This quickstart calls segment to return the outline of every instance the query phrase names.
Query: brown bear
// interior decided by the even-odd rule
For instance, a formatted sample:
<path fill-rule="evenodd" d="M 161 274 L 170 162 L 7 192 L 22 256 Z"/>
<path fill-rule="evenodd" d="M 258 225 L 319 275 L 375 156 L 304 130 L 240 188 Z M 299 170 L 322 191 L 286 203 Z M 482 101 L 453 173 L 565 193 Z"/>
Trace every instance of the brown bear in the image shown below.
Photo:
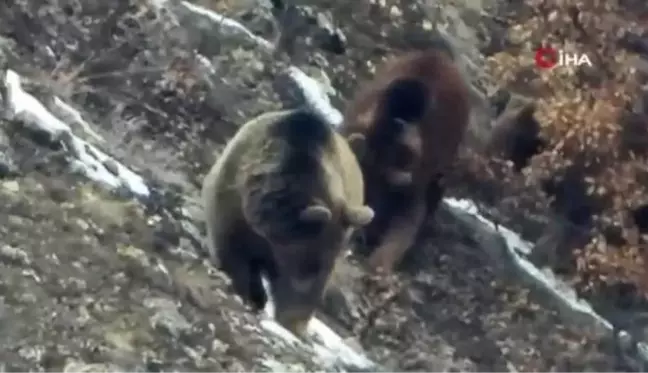
<path fill-rule="evenodd" d="M 282 325 L 297 335 L 302 334 L 325 292 L 336 262 L 345 249 L 354 230 L 369 223 L 373 217 L 373 210 L 364 204 L 364 191 L 362 173 L 355 157 L 346 140 L 325 121 L 309 110 L 295 109 L 263 114 L 243 125 L 228 143 L 218 159 L 204 179 L 202 191 L 209 248 L 212 259 L 231 279 L 234 290 L 258 311 L 266 306 L 267 296 L 262 283 L 262 276 L 267 277 L 275 307 L 275 318 Z"/>
<path fill-rule="evenodd" d="M 374 79 L 362 87 L 348 105 L 340 131 L 348 139 L 358 158 L 364 174 L 368 205 L 375 211 L 376 216 L 366 230 L 365 236 L 370 247 L 369 265 L 375 270 L 392 271 L 413 243 L 427 213 L 433 213 L 437 208 L 443 195 L 442 178 L 454 161 L 470 118 L 470 87 L 447 50 L 437 48 L 411 52 L 390 61 L 377 71 Z"/>

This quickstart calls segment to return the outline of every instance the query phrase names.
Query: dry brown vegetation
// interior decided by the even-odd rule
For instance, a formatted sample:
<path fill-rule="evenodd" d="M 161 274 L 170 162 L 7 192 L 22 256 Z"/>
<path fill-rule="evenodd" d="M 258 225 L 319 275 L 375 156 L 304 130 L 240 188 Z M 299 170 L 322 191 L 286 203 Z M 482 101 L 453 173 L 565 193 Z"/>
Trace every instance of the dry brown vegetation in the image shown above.
<path fill-rule="evenodd" d="M 648 200 L 646 189 L 648 170 L 648 109 L 638 104 L 648 74 L 639 68 L 638 56 L 624 49 L 623 42 L 630 35 L 643 35 L 646 30 L 641 28 L 640 15 L 613 0 L 527 0 L 527 16 L 515 16 L 517 23 L 509 25 L 509 39 L 514 46 L 490 57 L 487 69 L 505 88 L 534 97 L 536 108 L 534 116 L 541 126 L 541 136 L 548 144 L 521 173 L 506 170 L 506 178 L 521 189 L 549 190 L 548 197 L 554 199 L 558 211 L 568 215 L 568 219 L 578 225 L 592 216 L 592 224 L 582 226 L 594 229 L 588 244 L 574 248 L 575 258 L 560 258 L 574 261 L 578 283 L 589 287 L 605 282 L 631 282 L 645 293 L 648 289 L 648 275 L 643 261 L 648 260 L 647 246 L 648 237 L 641 234 L 648 227 L 648 214 L 639 210 Z M 547 44 L 564 50 L 588 54 L 594 67 L 582 66 L 578 68 L 565 67 L 543 70 L 536 67 L 533 60 L 535 48 Z M 562 198 L 545 187 L 546 181 L 560 183 L 561 177 L 582 180 L 583 196 L 577 196 L 576 185 L 563 185 Z M 587 202 L 573 208 L 558 205 L 572 203 L 579 198 Z M 491 172 L 490 177 L 502 177 L 498 172 Z M 545 203 L 536 198 L 536 206 Z"/>

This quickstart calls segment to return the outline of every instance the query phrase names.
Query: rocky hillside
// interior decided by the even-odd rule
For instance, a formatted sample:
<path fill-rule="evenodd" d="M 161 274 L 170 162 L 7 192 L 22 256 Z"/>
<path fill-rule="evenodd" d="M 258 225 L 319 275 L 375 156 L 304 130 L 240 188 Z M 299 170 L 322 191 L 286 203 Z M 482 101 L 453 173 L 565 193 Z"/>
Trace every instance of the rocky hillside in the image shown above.
<path fill-rule="evenodd" d="M 637 129 L 629 146 L 640 149 L 647 113 L 637 100 L 643 66 L 639 57 L 648 53 L 640 24 L 646 17 L 645 3 L 627 1 L 587 9 L 578 2 L 473 0 L 406 1 L 260 0 L 125 0 L 118 2 L 87 0 L 10 0 L 0 4 L 0 315 L 0 368 L 5 371 L 322 371 L 439 371 L 642 370 L 648 359 L 642 340 L 642 237 L 631 240 L 622 232 L 618 250 L 595 242 L 607 236 L 619 211 L 632 215 L 642 196 L 639 151 L 618 159 L 611 156 L 589 174 L 563 177 L 564 169 L 585 153 L 583 164 L 616 150 L 578 151 L 588 141 L 589 122 Z M 474 89 L 475 115 L 448 194 L 479 202 L 449 198 L 440 212 L 430 219 L 417 248 L 397 276 L 376 279 L 366 276 L 356 258 L 350 257 L 337 279 L 344 294 L 324 305 L 305 340 L 297 340 L 265 315 L 252 314 L 229 289 L 227 278 L 204 259 L 202 212 L 196 197 L 202 177 L 238 124 L 264 111 L 307 104 L 324 113 L 335 126 L 347 98 L 384 58 L 401 50 L 445 44 L 454 51 Z M 606 67 L 581 79 L 536 72 L 531 65 L 532 48 L 550 35 L 550 42 L 572 41 L 596 56 L 614 56 L 614 61 L 596 60 Z M 605 169 L 625 172 L 637 180 L 633 187 L 615 188 L 598 211 L 573 202 L 588 194 L 561 180 L 622 180 Z M 511 127 L 501 135 L 504 146 L 493 147 L 492 132 Z M 607 38 L 581 36 L 579 29 L 603 31 Z M 627 197 L 632 190 L 633 211 L 613 202 Z M 616 140 L 605 133 L 600 145 L 612 146 Z M 510 226 L 535 246 L 492 220 Z M 580 96 L 564 105 L 556 99 Z M 577 139 L 566 148 L 560 139 Z M 537 100 L 538 112 L 526 108 Z M 572 218 L 583 211 L 585 222 Z M 623 75 L 632 61 L 632 74 Z M 567 283 L 577 283 L 578 294 Z M 587 297 L 594 308 L 577 297 Z"/>

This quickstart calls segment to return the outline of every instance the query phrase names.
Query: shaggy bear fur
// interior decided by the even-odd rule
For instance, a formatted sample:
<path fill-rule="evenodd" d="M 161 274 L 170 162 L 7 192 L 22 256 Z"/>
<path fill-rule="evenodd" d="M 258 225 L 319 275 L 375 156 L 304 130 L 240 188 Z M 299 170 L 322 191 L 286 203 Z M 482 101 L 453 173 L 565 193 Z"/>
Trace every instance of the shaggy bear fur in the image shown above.
<path fill-rule="evenodd" d="M 302 333 L 324 294 L 336 261 L 347 245 L 353 230 L 370 222 L 374 212 L 365 205 L 362 174 L 356 159 L 346 140 L 315 114 L 302 110 L 287 110 L 264 114 L 243 125 L 229 142 L 215 164 L 205 178 L 202 191 L 210 253 L 212 258 L 231 279 L 234 290 L 259 311 L 265 307 L 267 297 L 262 284 L 262 275 L 268 279 L 278 322 L 296 334 Z"/>
<path fill-rule="evenodd" d="M 540 125 L 534 117 L 535 105 L 532 100 L 516 96 L 512 96 L 506 106 L 495 122 L 488 140 L 486 150 L 486 154 L 512 161 L 514 166 L 515 171 L 520 171 L 529 164 L 531 158 L 542 151 L 547 144 L 546 140 L 540 138 Z"/>
<path fill-rule="evenodd" d="M 448 52 L 439 48 L 422 51 L 411 52 L 388 63 L 377 72 L 374 79 L 361 88 L 349 105 L 340 132 L 347 137 L 359 160 L 364 174 L 368 204 L 375 210 L 376 217 L 364 233 L 370 247 L 375 247 L 370 254 L 369 263 L 371 267 L 389 272 L 399 263 L 406 251 L 413 243 L 427 213 L 434 213 L 443 195 L 442 178 L 454 161 L 470 118 L 470 89 Z"/>

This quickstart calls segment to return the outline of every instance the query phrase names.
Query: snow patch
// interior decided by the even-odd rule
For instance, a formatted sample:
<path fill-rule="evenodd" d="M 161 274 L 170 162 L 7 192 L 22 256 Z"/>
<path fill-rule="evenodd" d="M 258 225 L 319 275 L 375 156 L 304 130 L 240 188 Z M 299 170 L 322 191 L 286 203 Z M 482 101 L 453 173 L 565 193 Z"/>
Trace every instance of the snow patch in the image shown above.
<path fill-rule="evenodd" d="M 315 338 L 319 337 L 319 341 L 312 346 L 323 359 L 329 360 L 337 360 L 347 366 L 351 366 L 369 369 L 375 365 L 372 361 L 365 356 L 357 352 L 348 346 L 342 338 L 319 319 L 313 318 L 309 324 L 308 329 L 308 333 Z"/>
<path fill-rule="evenodd" d="M 306 103 L 329 122 L 337 128 L 342 123 L 343 117 L 340 111 L 331 105 L 329 98 L 324 87 L 316 80 L 311 77 L 295 66 L 291 66 L 288 70 L 288 75 L 301 90 L 304 96 Z"/>
<path fill-rule="evenodd" d="M 40 130 L 45 132 L 53 138 L 59 138 L 63 133 L 68 132 L 70 128 L 46 109 L 37 99 L 23 90 L 19 75 L 12 70 L 7 70 L 4 83 L 6 88 L 9 112 L 8 115 L 10 118 L 20 120 L 35 130 Z"/>
<path fill-rule="evenodd" d="M 257 44 L 270 51 L 274 49 L 274 45 L 263 38 L 256 35 L 240 23 L 230 18 L 224 16 L 218 13 L 198 5 L 193 4 L 187 1 L 182 1 L 182 5 L 191 11 L 209 18 L 211 20 L 222 27 L 222 31 L 231 34 L 240 34 L 256 42 Z"/>
<path fill-rule="evenodd" d="M 555 296 L 576 311 L 588 314 L 606 327 L 612 330 L 612 325 L 606 320 L 595 312 L 589 303 L 578 298 L 574 289 L 563 281 L 558 278 L 549 270 L 542 271 L 519 254 L 529 254 L 532 250 L 532 244 L 522 239 L 518 234 L 507 228 L 493 223 L 478 212 L 478 208 L 472 201 L 465 199 L 459 200 L 452 198 L 445 198 L 444 201 L 450 207 L 462 210 L 472 215 L 491 229 L 498 232 L 506 241 L 508 250 L 517 265 L 553 292 Z"/>
<path fill-rule="evenodd" d="M 306 332 L 307 338 L 303 341 L 275 321 L 274 317 L 275 313 L 275 309 L 267 280 L 264 277 L 263 284 L 268 295 L 268 301 L 264 313 L 264 317 L 261 321 L 261 325 L 266 331 L 271 333 L 294 346 L 300 346 L 311 350 L 323 365 L 331 369 L 335 367 L 341 367 L 365 370 L 375 370 L 376 364 L 362 354 L 355 351 L 347 345 L 341 337 L 320 320 L 314 317 L 309 321 Z"/>
<path fill-rule="evenodd" d="M 47 133 L 51 139 L 61 141 L 75 157 L 72 161 L 72 168 L 81 172 L 91 179 L 112 188 L 126 187 L 136 195 L 142 197 L 147 197 L 150 192 L 143 178 L 133 172 L 91 144 L 79 138 L 73 134 L 70 126 L 48 111 L 40 101 L 30 94 L 23 90 L 20 77 L 15 71 L 8 69 L 6 73 L 4 83 L 7 93 L 8 119 L 20 120 L 24 124 L 33 130 Z M 56 104 L 81 123 L 86 123 L 80 113 L 67 104 L 61 105 L 62 101 L 57 98 Z"/>
<path fill-rule="evenodd" d="M 54 97 L 53 103 L 55 107 L 61 111 L 63 115 L 67 116 L 72 121 L 80 125 L 86 134 L 93 137 L 96 141 L 100 142 L 104 142 L 105 140 L 91 128 L 90 124 L 84 120 L 80 113 L 71 106 L 62 100 L 58 97 Z"/>
<path fill-rule="evenodd" d="M 477 206 L 473 201 L 466 199 L 459 200 L 452 198 L 447 198 L 443 200 L 450 206 L 464 211 L 472 215 L 485 225 L 496 231 L 500 232 L 504 236 L 509 247 L 526 255 L 530 255 L 533 246 L 528 242 L 522 239 L 520 235 L 506 227 L 496 224 L 479 213 L 479 210 Z"/>
<path fill-rule="evenodd" d="M 342 121 L 342 115 L 339 110 L 332 106 L 329 99 L 326 88 L 319 82 L 295 66 L 290 66 L 287 72 L 288 76 L 301 90 L 304 96 L 304 99 L 309 106 L 334 126 L 338 126 Z M 214 11 L 187 1 L 182 1 L 180 4 L 188 11 L 208 19 L 218 25 L 221 32 L 232 35 L 240 35 L 252 41 L 265 50 L 270 52 L 274 51 L 275 47 L 271 42 L 253 33 L 243 25 L 237 21 L 222 15 Z M 154 5 L 159 8 L 168 6 L 169 0 L 151 0 Z"/>

